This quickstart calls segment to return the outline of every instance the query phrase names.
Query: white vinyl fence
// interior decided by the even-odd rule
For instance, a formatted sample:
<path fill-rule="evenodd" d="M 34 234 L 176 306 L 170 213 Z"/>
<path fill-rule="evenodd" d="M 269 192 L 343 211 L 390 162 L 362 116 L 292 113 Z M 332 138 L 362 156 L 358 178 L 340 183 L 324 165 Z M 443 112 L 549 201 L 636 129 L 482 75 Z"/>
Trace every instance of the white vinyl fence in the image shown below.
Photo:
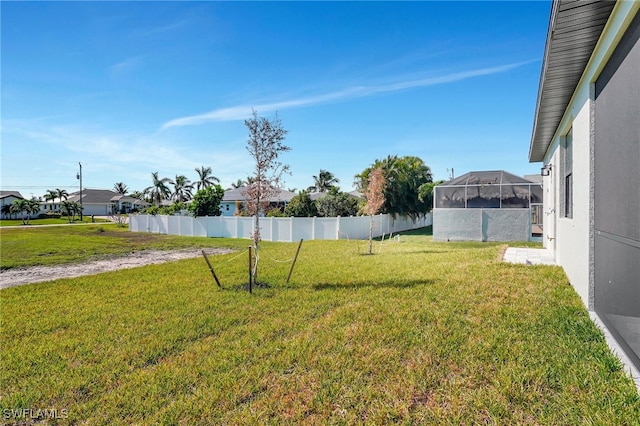
<path fill-rule="evenodd" d="M 261 217 L 259 221 L 261 237 L 265 241 L 284 242 L 291 242 L 301 240 L 369 239 L 370 216 L 359 216 L 357 217 L 333 217 L 329 218 L 321 217 L 306 218 L 290 217 L 286 218 L 274 217 Z M 241 238 L 250 239 L 254 226 L 254 217 L 203 217 L 148 215 L 130 215 L 129 220 L 129 230 L 133 232 L 144 232 L 188 236 Z M 432 225 L 432 215 L 428 214 L 415 220 L 385 214 L 373 216 L 374 224 L 373 233 L 376 237 Z"/>

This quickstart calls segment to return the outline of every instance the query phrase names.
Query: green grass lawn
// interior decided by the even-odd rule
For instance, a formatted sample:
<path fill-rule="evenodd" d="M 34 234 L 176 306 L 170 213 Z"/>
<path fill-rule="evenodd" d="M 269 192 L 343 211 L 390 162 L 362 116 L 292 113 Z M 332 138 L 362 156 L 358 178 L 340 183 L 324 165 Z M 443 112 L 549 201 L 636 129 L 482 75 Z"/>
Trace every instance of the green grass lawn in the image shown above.
<path fill-rule="evenodd" d="M 214 247 L 245 248 L 250 243 L 245 240 L 201 238 L 191 238 L 143 233 L 132 233 L 125 228 L 109 223 L 79 226 L 34 227 L 0 229 L 0 270 L 18 267 L 26 267 L 40 265 L 56 265 L 101 259 L 110 256 L 124 255 L 131 252 L 150 249 L 161 250 Z"/>
<path fill-rule="evenodd" d="M 64 225 L 86 223 L 90 223 L 109 222 L 108 220 L 100 218 L 96 218 L 92 220 L 91 216 L 84 216 L 81 222 L 78 216 L 76 220 L 70 223 L 67 217 L 59 218 L 46 218 L 40 219 L 34 218 L 30 219 L 29 224 L 24 226 L 22 219 L 0 219 L 0 227 L 14 226 L 27 227 L 37 225 Z"/>
<path fill-rule="evenodd" d="M 423 231 L 401 236 L 400 242 L 385 242 L 378 255 L 361 255 L 367 244 L 353 241 L 305 241 L 290 283 L 285 283 L 290 264 L 279 262 L 293 257 L 298 243 L 263 243 L 260 280 L 271 284 L 250 294 L 240 289 L 247 280 L 246 252 L 210 257 L 225 290 L 217 289 L 202 258 L 1 290 L 0 411 L 6 414 L 21 409 L 56 409 L 66 417 L 57 421 L 63 424 L 453 424 L 637 425 L 640 418 L 640 397 L 631 379 L 626 376 L 559 267 L 514 265 L 498 261 L 502 245 L 485 243 L 435 243 Z M 246 247 L 248 240 L 240 240 L 237 247 Z M 209 239 L 211 245 L 228 241 Z M 3 254 L 6 234 L 2 233 Z"/>

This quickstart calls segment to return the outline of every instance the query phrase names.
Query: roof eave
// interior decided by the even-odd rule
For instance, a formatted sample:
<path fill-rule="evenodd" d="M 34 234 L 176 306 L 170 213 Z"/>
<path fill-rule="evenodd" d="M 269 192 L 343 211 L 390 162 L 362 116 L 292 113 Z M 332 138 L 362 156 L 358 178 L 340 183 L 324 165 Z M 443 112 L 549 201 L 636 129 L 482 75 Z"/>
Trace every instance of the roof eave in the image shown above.
<path fill-rule="evenodd" d="M 529 162 L 543 161 L 573 95 L 614 6 L 616 1 L 591 1 L 555 0 L 552 5 L 539 86 L 532 135 L 529 152 Z M 567 51 L 578 56 L 574 61 L 566 61 Z"/>

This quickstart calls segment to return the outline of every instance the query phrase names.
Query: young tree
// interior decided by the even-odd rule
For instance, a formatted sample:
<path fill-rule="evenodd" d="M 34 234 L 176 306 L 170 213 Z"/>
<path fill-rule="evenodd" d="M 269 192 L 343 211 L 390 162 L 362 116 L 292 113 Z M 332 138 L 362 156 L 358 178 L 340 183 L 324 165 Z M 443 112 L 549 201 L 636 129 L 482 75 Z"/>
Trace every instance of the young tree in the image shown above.
<path fill-rule="evenodd" d="M 260 234 L 259 217 L 272 197 L 278 194 L 283 186 L 282 175 L 289 172 L 289 165 L 283 164 L 279 159 L 279 155 L 292 149 L 283 144 L 287 131 L 282 126 L 277 114 L 273 120 L 269 120 L 263 117 L 259 117 L 254 109 L 253 117 L 244 122 L 248 130 L 247 150 L 254 161 L 254 170 L 251 183 L 249 183 L 244 194 L 247 200 L 246 209 L 255 219 L 254 231 L 252 236 L 254 249 L 254 264 L 252 274 L 252 280 L 257 283 L 257 273 L 259 256 Z"/>
<path fill-rule="evenodd" d="M 196 216 L 221 216 L 220 203 L 224 195 L 224 191 L 220 185 L 214 185 L 197 191 L 187 209 L 192 212 Z"/>
<path fill-rule="evenodd" d="M 370 216 L 369 245 L 369 254 L 372 254 L 373 229 L 374 225 L 373 215 L 377 214 L 383 206 L 385 201 L 384 193 L 386 182 L 382 168 L 378 167 L 371 172 L 369 176 L 368 183 L 365 193 L 366 203 L 364 210 L 366 214 Z"/>
<path fill-rule="evenodd" d="M 386 183 L 384 192 L 385 200 L 381 212 L 411 217 L 413 219 L 428 212 L 431 207 L 419 199 L 419 188 L 424 184 L 432 182 L 432 176 L 430 168 L 418 157 L 410 156 L 398 157 L 394 155 L 381 160 L 376 160 L 374 164 L 355 177 L 358 189 L 365 193 L 370 173 L 378 167 L 382 168 Z"/>

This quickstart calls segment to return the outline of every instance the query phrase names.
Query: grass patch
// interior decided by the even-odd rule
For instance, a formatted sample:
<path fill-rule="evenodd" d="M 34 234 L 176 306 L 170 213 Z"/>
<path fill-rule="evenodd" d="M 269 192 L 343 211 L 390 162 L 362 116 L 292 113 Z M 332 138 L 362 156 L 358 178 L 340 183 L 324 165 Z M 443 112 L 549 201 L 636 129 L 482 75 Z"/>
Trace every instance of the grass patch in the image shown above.
<path fill-rule="evenodd" d="M 227 239 L 216 239 L 200 237 L 183 237 L 143 233 L 133 233 L 112 223 L 97 223 L 92 225 L 78 226 L 34 227 L 0 229 L 0 269 L 5 269 L 43 265 L 56 265 L 82 262 L 124 255 L 132 252 L 144 250 L 165 250 L 214 247 L 245 248 L 251 243 L 247 240 Z"/>
<path fill-rule="evenodd" d="M 298 243 L 263 243 L 260 280 L 269 282 L 271 287 L 249 293 L 236 289 L 247 281 L 246 257 L 238 253 L 210 257 L 226 290 L 218 290 L 202 258 L 0 290 L 2 309 L 0 410 L 58 408 L 69 416 L 62 423 L 113 424 L 272 424 L 590 424 L 635 425 L 640 417 L 640 398 L 630 378 L 626 376 L 559 267 L 504 264 L 497 259 L 501 244 L 475 243 L 433 243 L 430 236 L 415 232 L 384 244 L 379 255 L 359 255 L 366 243 L 353 241 L 305 241 L 290 284 L 284 285 L 289 265 L 277 261 L 292 258 Z"/>
<path fill-rule="evenodd" d="M 85 223 L 90 223 L 111 222 L 106 219 L 100 218 L 95 218 L 92 220 L 91 216 L 83 216 L 83 220 L 81 222 L 78 216 L 76 220 L 70 223 L 67 217 L 57 218 L 31 218 L 28 225 L 24 225 L 22 219 L 0 219 L 0 227 L 15 226 L 25 227 L 25 228 L 36 225 L 65 225 Z"/>

